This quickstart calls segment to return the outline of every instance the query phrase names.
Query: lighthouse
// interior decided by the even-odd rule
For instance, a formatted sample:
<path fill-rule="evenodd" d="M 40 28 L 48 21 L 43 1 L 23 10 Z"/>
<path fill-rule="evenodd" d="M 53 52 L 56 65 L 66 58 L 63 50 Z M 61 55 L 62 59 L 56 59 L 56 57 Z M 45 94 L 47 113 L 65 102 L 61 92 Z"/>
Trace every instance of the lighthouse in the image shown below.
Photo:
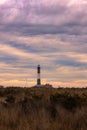
<path fill-rule="evenodd" d="M 39 64 L 37 67 L 37 86 L 40 86 L 41 84 L 41 76 L 40 78 L 41 68 Z"/>

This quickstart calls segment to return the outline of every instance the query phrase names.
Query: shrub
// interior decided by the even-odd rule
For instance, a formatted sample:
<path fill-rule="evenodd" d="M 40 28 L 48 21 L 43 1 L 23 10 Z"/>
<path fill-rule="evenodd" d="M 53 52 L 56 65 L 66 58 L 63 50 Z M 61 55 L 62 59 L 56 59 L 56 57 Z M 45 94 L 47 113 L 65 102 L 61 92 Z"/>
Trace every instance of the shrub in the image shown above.
<path fill-rule="evenodd" d="M 76 95 L 72 96 L 65 92 L 65 93 L 60 94 L 56 93 L 56 94 L 50 96 L 51 103 L 53 103 L 53 105 L 57 104 L 55 105 L 61 104 L 59 105 L 64 106 L 62 107 L 68 110 L 73 110 L 77 108 L 78 106 L 80 108 L 83 103 L 82 97 L 81 99 L 78 95 Z"/>
<path fill-rule="evenodd" d="M 79 97 L 75 97 L 69 96 L 65 98 L 62 102 L 62 106 L 67 109 L 70 110 L 72 110 L 78 107 L 81 107 L 81 101 Z"/>
<path fill-rule="evenodd" d="M 15 103 L 15 97 L 11 95 L 8 95 L 6 99 L 6 102 L 9 103 Z"/>

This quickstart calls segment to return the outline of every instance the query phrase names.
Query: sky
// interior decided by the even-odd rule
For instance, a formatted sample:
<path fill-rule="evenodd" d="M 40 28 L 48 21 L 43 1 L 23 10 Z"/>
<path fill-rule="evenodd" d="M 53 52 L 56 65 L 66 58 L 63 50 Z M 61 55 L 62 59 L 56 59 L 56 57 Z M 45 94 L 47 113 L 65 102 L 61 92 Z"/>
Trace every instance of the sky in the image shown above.
<path fill-rule="evenodd" d="M 41 67 L 41 73 L 42 85 L 47 83 L 51 84 L 55 87 L 61 86 L 66 87 L 64 86 L 71 87 L 83 87 L 87 86 L 87 1 L 85 0 L 0 0 L 0 84 L 6 86 L 24 86 L 22 87 L 32 86 L 36 84 L 37 74 L 36 68 L 39 63 Z"/>

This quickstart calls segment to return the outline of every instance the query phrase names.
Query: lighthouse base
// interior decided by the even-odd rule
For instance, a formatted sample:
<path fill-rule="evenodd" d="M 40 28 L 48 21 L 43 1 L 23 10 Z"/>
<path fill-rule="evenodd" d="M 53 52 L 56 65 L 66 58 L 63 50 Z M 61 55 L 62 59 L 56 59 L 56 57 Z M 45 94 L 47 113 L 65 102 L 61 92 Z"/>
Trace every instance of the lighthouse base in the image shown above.
<path fill-rule="evenodd" d="M 49 84 L 44 84 L 46 85 L 38 85 L 32 86 L 35 88 L 53 88 L 53 86 Z"/>

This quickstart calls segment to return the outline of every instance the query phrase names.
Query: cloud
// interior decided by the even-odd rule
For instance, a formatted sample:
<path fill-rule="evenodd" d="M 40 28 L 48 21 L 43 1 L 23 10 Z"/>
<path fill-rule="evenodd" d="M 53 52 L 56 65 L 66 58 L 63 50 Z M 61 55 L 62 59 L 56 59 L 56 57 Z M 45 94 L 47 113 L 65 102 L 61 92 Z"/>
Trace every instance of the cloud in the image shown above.
<path fill-rule="evenodd" d="M 14 0 L 8 0 L 3 3 L 4 4 L 0 3 L 0 68 L 0 80 L 3 80 L 2 84 L 11 84 L 10 80 L 16 85 L 20 85 L 25 84 L 25 78 L 29 78 L 28 84 L 33 85 L 35 84 L 36 76 L 36 68 L 37 64 L 41 64 L 42 70 L 42 82 L 50 82 L 56 86 L 61 85 L 73 85 L 78 86 L 86 83 L 87 75 L 86 77 L 87 69 L 87 17 L 87 13 L 86 9 L 87 3 L 84 1 L 80 1 L 60 0 L 46 0 L 20 0 L 22 1 Z"/>

